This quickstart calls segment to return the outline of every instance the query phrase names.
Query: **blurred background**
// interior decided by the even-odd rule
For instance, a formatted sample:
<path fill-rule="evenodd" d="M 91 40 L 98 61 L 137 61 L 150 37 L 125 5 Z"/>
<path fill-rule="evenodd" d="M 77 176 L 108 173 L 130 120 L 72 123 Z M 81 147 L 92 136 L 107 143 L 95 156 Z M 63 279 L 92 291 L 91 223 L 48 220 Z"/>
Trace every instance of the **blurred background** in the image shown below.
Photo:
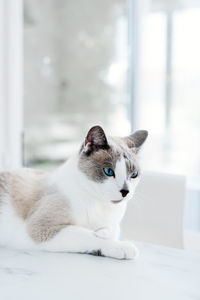
<path fill-rule="evenodd" d="M 185 207 L 185 228 L 196 232 L 200 232 L 200 2 L 196 0 L 100 0 L 31 0 L 5 1 L 1 0 L 0 9 L 0 64 L 1 70 L 0 85 L 0 132 L 1 136 L 0 147 L 0 168 L 10 168 L 23 166 L 52 170 L 79 148 L 81 142 L 90 126 L 97 124 L 101 125 L 109 135 L 126 135 L 137 129 L 148 129 L 150 136 L 144 149 L 143 162 L 145 170 L 185 175 L 187 179 L 187 189 Z"/>

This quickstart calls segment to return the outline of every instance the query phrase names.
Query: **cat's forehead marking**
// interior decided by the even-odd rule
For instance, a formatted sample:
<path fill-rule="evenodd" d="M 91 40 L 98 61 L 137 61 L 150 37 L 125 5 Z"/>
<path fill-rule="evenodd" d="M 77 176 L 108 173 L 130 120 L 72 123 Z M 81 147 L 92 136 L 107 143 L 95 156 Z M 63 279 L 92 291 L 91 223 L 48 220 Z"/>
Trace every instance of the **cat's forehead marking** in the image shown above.
<path fill-rule="evenodd" d="M 127 153 L 123 153 L 123 157 L 126 159 L 128 159 L 128 158 L 126 154 Z"/>

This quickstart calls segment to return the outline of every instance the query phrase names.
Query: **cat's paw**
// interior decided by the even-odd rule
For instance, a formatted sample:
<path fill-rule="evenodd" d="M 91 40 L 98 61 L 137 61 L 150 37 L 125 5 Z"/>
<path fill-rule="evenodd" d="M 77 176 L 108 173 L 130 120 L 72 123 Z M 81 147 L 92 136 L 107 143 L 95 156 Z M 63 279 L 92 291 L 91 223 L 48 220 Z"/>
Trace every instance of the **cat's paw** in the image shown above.
<path fill-rule="evenodd" d="M 102 228 L 102 229 L 97 230 L 93 233 L 95 233 L 95 236 L 99 237 L 97 238 L 107 239 L 111 239 L 113 234 L 112 235 L 112 231 L 110 229 L 106 228 Z"/>
<path fill-rule="evenodd" d="M 110 246 L 105 248 L 102 254 L 106 256 L 118 259 L 134 259 L 138 257 L 139 255 L 139 251 L 133 243 L 126 241 L 120 241 L 113 243 L 110 248 Z"/>

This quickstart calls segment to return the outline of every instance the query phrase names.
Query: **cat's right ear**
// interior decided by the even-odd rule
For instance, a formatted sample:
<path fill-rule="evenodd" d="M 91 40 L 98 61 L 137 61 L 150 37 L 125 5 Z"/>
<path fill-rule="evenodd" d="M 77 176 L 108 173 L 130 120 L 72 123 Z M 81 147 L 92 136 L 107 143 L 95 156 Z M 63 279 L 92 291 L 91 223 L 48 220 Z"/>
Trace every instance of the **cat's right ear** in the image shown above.
<path fill-rule="evenodd" d="M 92 127 L 88 132 L 83 145 L 81 149 L 81 152 L 83 152 L 88 155 L 95 151 L 99 151 L 101 149 L 109 149 L 109 147 L 106 136 L 104 131 L 99 125 Z"/>
<path fill-rule="evenodd" d="M 134 149 L 136 153 L 140 150 L 141 147 L 146 140 L 148 136 L 148 131 L 144 130 L 139 130 L 135 132 L 127 137 L 124 138 L 126 143 L 127 143 L 128 147 Z"/>

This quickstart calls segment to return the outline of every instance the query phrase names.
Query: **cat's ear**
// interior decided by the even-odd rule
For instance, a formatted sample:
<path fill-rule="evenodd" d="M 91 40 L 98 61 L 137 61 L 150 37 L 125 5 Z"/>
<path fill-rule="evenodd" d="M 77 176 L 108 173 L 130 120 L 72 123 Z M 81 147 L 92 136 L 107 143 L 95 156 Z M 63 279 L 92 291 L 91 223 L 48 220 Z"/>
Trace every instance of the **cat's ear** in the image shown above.
<path fill-rule="evenodd" d="M 140 149 L 143 144 L 147 138 L 148 136 L 148 131 L 144 130 L 139 130 L 135 132 L 127 137 L 125 137 L 125 141 L 127 144 L 129 148 L 133 148 L 136 152 L 137 153 Z"/>
<path fill-rule="evenodd" d="M 109 147 L 106 136 L 103 129 L 99 126 L 94 126 L 89 130 L 85 139 L 82 151 L 88 155 L 94 151 L 97 151 L 101 149 L 109 149 Z"/>

